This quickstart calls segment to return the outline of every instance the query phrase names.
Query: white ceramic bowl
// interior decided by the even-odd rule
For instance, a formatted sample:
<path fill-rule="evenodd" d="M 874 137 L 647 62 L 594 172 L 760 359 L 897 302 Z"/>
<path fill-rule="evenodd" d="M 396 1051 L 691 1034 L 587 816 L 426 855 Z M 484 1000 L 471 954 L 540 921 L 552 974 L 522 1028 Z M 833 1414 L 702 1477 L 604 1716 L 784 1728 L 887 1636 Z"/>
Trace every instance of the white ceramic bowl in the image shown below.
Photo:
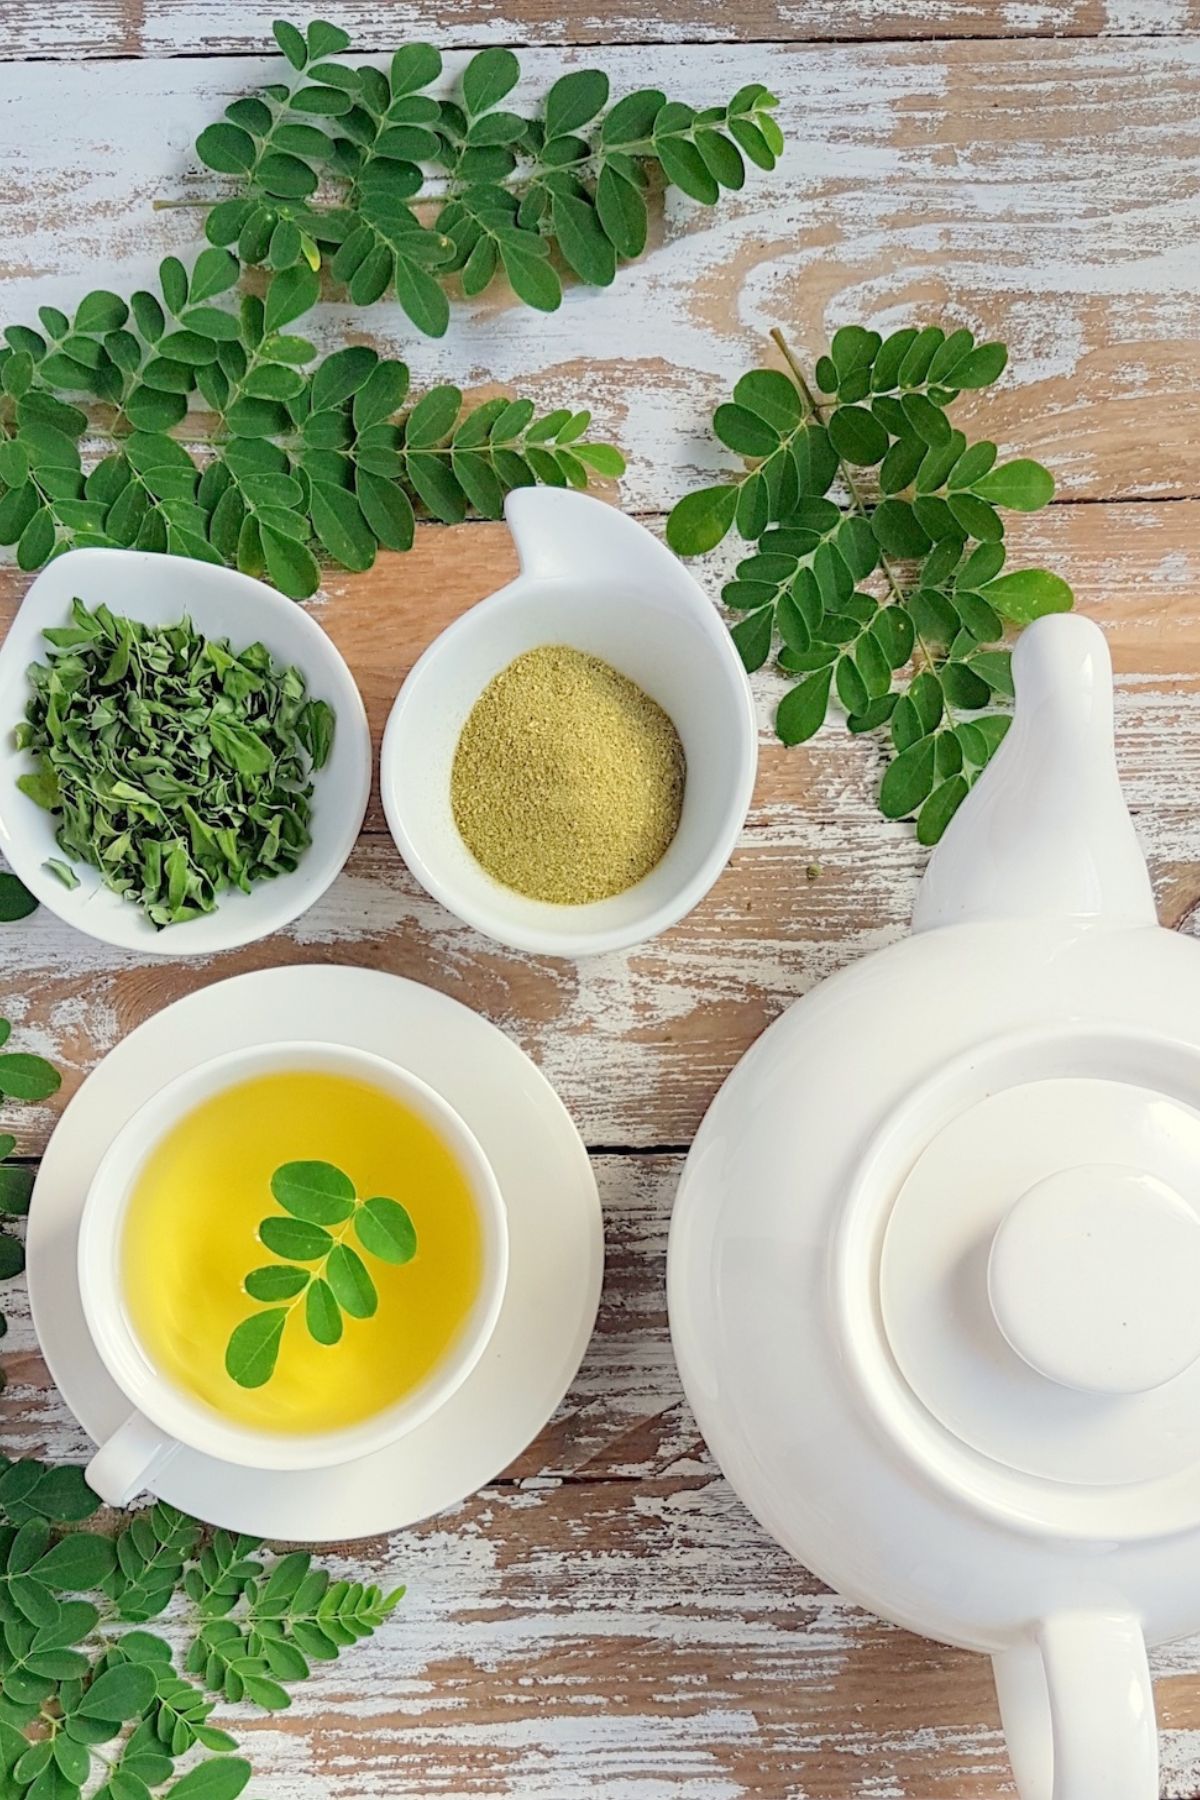
<path fill-rule="evenodd" d="M 510 494 L 505 514 L 521 560 L 519 578 L 457 619 L 422 655 L 396 697 L 381 752 L 381 791 L 389 826 L 406 863 L 423 886 L 461 919 L 503 944 L 538 953 L 575 956 L 623 948 L 654 936 L 687 914 L 713 885 L 735 845 L 749 806 L 756 771 L 757 731 L 748 679 L 728 632 L 706 595 L 674 556 L 637 522 L 593 498 L 567 491 L 529 488 Z M 639 685 L 670 715 L 682 740 L 687 768 L 682 818 L 675 839 L 658 865 L 636 886 L 612 898 L 577 907 L 529 900 L 496 882 L 471 855 L 453 822 L 449 777 L 460 731 L 482 689 L 519 654 L 544 644 L 566 644 L 600 657 Z"/>
<path fill-rule="evenodd" d="M 451 1396 L 478 1362 L 493 1332 L 505 1290 L 508 1267 L 507 1217 L 500 1190 L 484 1151 L 460 1115 L 424 1081 L 383 1057 L 342 1044 L 291 1042 L 255 1046 L 215 1058 L 179 1076 L 133 1114 L 113 1140 L 98 1167 L 87 1194 L 79 1233 L 78 1274 L 85 1316 L 97 1353 L 135 1411 L 97 1454 L 87 1476 L 99 1493 L 114 1504 L 139 1491 L 151 1468 L 157 1468 L 181 1443 L 229 1462 L 260 1469 L 311 1469 L 352 1460 L 390 1444 L 426 1419 Z M 287 1068 L 352 1076 L 396 1097 L 426 1120 L 454 1153 L 467 1179 L 482 1227 L 482 1273 L 479 1294 L 451 1350 L 420 1386 L 397 1404 L 360 1423 L 335 1432 L 307 1434 L 262 1433 L 223 1418 L 158 1373 L 138 1339 L 124 1306 L 121 1267 L 124 1214 L 146 1159 L 176 1123 L 206 1099 L 237 1083 Z"/>
<path fill-rule="evenodd" d="M 68 923 L 102 941 L 146 954 L 174 957 L 211 954 L 257 940 L 293 921 L 325 891 L 344 865 L 361 827 L 370 790 L 371 746 L 363 702 L 345 661 L 316 621 L 297 604 L 248 576 L 216 565 L 134 550 L 86 549 L 53 560 L 31 587 L 0 650 L 0 848 L 12 869 L 43 904 Z M 27 666 L 47 658 L 43 628 L 65 624 L 76 595 L 91 608 L 103 601 L 115 612 L 154 625 L 173 623 L 186 614 L 204 635 L 230 639 L 236 651 L 260 640 L 278 662 L 301 669 L 312 697 L 328 700 L 336 715 L 333 749 L 326 766 L 315 775 L 310 845 L 293 873 L 258 883 L 249 895 L 232 889 L 219 895 L 217 911 L 195 920 L 157 930 L 137 906 L 106 889 L 93 869 L 75 863 L 81 884 L 70 891 L 45 866 L 48 857 L 63 857 L 55 842 L 56 819 L 18 790 L 17 778 L 35 767 L 30 755 L 14 747 L 13 729 L 24 717 L 28 699 Z"/>

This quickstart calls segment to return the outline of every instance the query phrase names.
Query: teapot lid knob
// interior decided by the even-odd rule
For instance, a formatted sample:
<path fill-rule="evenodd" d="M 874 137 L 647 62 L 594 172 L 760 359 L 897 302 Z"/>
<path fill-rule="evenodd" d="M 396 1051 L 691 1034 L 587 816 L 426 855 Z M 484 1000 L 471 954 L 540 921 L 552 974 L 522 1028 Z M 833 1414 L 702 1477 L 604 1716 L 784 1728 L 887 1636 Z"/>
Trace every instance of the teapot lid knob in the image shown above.
<path fill-rule="evenodd" d="M 1200 1356 L 1200 1312 L 1194 1299 L 1200 1286 L 1200 1218 L 1178 1192 L 1156 1176 L 1116 1164 L 1089 1164 L 1057 1171 L 1027 1189 L 1003 1218 L 992 1241 L 988 1265 L 988 1293 L 993 1315 L 1010 1347 L 1041 1375 L 1063 1386 L 1096 1394 L 1120 1395 L 1149 1392 L 1182 1373 Z"/>

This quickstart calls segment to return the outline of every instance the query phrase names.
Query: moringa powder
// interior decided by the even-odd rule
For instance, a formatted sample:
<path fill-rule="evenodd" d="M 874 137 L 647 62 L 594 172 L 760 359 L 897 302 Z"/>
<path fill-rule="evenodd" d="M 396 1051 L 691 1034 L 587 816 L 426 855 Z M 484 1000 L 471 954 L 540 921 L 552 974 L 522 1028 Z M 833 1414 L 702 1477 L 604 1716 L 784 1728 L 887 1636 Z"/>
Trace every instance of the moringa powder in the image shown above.
<path fill-rule="evenodd" d="M 459 737 L 451 773 L 451 801 L 455 823 L 474 858 L 498 881 L 532 900 L 582 905 L 621 893 L 642 879 L 661 859 L 677 831 L 681 812 L 685 770 L 683 748 L 671 719 L 644 691 L 601 659 L 568 646 L 548 644 L 523 653 L 491 680 L 476 702 Z"/>

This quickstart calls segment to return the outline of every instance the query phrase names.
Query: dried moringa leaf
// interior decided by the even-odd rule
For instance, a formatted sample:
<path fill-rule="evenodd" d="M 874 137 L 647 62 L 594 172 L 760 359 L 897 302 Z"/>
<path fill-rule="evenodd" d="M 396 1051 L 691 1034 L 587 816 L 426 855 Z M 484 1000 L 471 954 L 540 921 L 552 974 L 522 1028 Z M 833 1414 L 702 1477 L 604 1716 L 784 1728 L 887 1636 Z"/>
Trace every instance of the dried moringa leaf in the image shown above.
<path fill-rule="evenodd" d="M 75 599 L 68 625 L 48 631 L 50 658 L 28 670 L 32 692 L 18 740 L 38 764 L 19 784 L 58 816 L 57 841 L 65 856 L 98 870 L 103 884 L 141 907 L 158 928 L 212 913 L 222 892 L 234 887 L 248 893 L 256 882 L 293 871 L 309 844 L 314 771 L 327 761 L 333 738 L 333 713 L 325 701 L 310 699 L 302 672 L 276 664 L 261 643 L 235 653 L 228 640 L 207 639 L 187 620 L 153 628 Z M 68 886 L 78 880 L 71 864 L 52 858 L 49 865 Z"/>

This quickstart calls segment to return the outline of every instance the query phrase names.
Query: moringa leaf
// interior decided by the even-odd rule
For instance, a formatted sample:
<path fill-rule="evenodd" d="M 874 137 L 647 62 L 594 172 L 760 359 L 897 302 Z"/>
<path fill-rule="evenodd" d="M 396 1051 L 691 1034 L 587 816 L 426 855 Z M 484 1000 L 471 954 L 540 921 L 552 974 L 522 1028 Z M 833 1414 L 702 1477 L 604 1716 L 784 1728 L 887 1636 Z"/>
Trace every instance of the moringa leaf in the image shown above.
<path fill-rule="evenodd" d="M 475 55 L 467 65 L 462 78 L 462 93 L 468 116 L 474 117 L 496 106 L 511 90 L 519 79 L 520 69 L 517 59 L 510 50 L 497 48 L 482 51 Z"/>
<path fill-rule="evenodd" d="M 830 665 L 813 672 L 786 694 L 776 710 L 775 723 L 777 734 L 784 744 L 793 745 L 806 741 L 816 734 L 825 720 L 833 670 Z"/>
<path fill-rule="evenodd" d="M 256 153 L 254 140 L 247 131 L 230 122 L 219 122 L 206 127 L 196 141 L 196 150 L 205 165 L 217 172 L 225 174 L 247 173 L 254 166 Z"/>
<path fill-rule="evenodd" d="M 271 1177 L 271 1192 L 280 1205 L 293 1217 L 318 1225 L 330 1225 L 349 1218 L 355 1207 L 355 1187 L 346 1175 L 332 1164 L 318 1161 L 296 1161 L 279 1166 Z"/>
<path fill-rule="evenodd" d="M 529 306 L 544 312 L 556 311 L 561 303 L 562 291 L 559 277 L 546 256 L 540 240 L 532 239 L 529 233 L 514 238 L 507 235 L 499 240 L 499 251 L 505 274 L 514 293 Z"/>
<path fill-rule="evenodd" d="M 886 818 L 902 818 L 916 811 L 929 795 L 934 782 L 934 740 L 926 736 L 899 753 L 884 774 L 880 792 L 880 807 Z"/>
<path fill-rule="evenodd" d="M 22 1216 L 27 1213 L 33 1186 L 34 1173 L 31 1168 L 0 1163 L 0 1212 L 12 1216 Z M 8 1139 L 11 1148 L 5 1154 L 11 1153 L 12 1140 Z"/>
<path fill-rule="evenodd" d="M 363 1247 L 381 1260 L 394 1264 L 406 1264 L 417 1252 L 417 1237 L 410 1215 L 400 1203 L 387 1197 L 374 1197 L 363 1202 L 354 1215 L 354 1230 Z"/>
<path fill-rule="evenodd" d="M 252 1298 L 262 1301 L 275 1301 L 294 1297 L 305 1289 L 311 1278 L 309 1271 L 288 1264 L 271 1264 L 252 1271 L 246 1276 L 244 1284 L 246 1291 Z"/>
<path fill-rule="evenodd" d="M 264 524 L 261 533 L 261 542 L 267 569 L 273 582 L 284 593 L 293 599 L 304 599 L 316 592 L 320 579 L 319 567 L 310 550 L 290 534 L 272 525 Z"/>
<path fill-rule="evenodd" d="M 115 1567 L 115 1553 L 112 1541 L 109 1537 L 87 1532 L 73 1532 L 59 1539 L 33 1565 L 31 1574 L 55 1591 L 84 1590 L 100 1586 Z"/>
<path fill-rule="evenodd" d="M 37 909 L 38 901 L 15 875 L 0 871 L 0 922 L 12 922 L 27 916 Z"/>
<path fill-rule="evenodd" d="M 607 75 L 598 70 L 577 70 L 559 78 L 547 93 L 544 110 L 545 133 L 548 139 L 578 132 L 602 111 L 608 101 L 609 83 Z"/>
<path fill-rule="evenodd" d="M 235 1327 L 226 1349 L 225 1364 L 226 1372 L 240 1387 L 253 1388 L 264 1385 L 274 1373 L 287 1314 L 286 1308 L 273 1308 L 253 1315 Z"/>
<path fill-rule="evenodd" d="M 42 1101 L 57 1091 L 61 1085 L 61 1077 L 56 1069 L 41 1057 L 25 1052 L 6 1052 L 0 1055 L 0 1096 L 30 1102 Z"/>
<path fill-rule="evenodd" d="M 727 534 L 733 523 L 738 500 L 738 488 L 730 483 L 707 488 L 685 497 L 676 504 L 668 518 L 666 532 L 668 545 L 679 555 L 701 554 L 715 547 Z"/>
<path fill-rule="evenodd" d="M 259 1236 L 265 1247 L 281 1257 L 300 1262 L 317 1261 L 327 1255 L 333 1243 L 330 1233 L 321 1226 L 293 1217 L 269 1216 L 262 1221 L 259 1228 Z"/>
<path fill-rule="evenodd" d="M 316 302 L 320 290 L 317 275 L 308 267 L 301 265 L 274 276 L 268 289 L 265 302 L 264 327 L 267 333 L 278 332 L 311 309 Z"/>
<path fill-rule="evenodd" d="M 361 1259 L 349 1245 L 340 1242 L 331 1252 L 326 1265 L 326 1278 L 334 1298 L 345 1312 L 355 1318 L 373 1317 L 378 1305 L 378 1296 L 372 1279 Z"/>
<path fill-rule="evenodd" d="M 314 529 L 324 549 L 336 561 L 348 569 L 361 571 L 371 567 L 375 557 L 376 540 L 364 517 L 355 495 L 340 487 L 313 481 L 310 496 L 310 512 Z"/>
<path fill-rule="evenodd" d="M 242 1758 L 231 1756 L 221 1756 L 197 1764 L 176 1780 L 166 1792 L 167 1800 L 236 1800 L 250 1781 L 252 1772 L 250 1764 Z"/>
<path fill-rule="evenodd" d="M 1048 613 L 1070 610 L 1073 604 L 1072 590 L 1062 578 L 1048 571 L 1039 569 L 1023 569 L 1005 574 L 983 585 L 978 591 L 983 599 L 1005 618 L 1021 626 Z"/>
<path fill-rule="evenodd" d="M 155 1697 L 156 1685 L 154 1673 L 146 1664 L 119 1663 L 98 1674 L 70 1715 L 118 1724 L 143 1712 Z M 71 1543 L 69 1538 L 62 1543 Z"/>
<path fill-rule="evenodd" d="M 854 465 L 867 466 L 881 462 L 888 448 L 888 433 L 873 414 L 861 406 L 840 406 L 832 414 L 828 422 L 829 435 L 837 454 Z"/>
<path fill-rule="evenodd" d="M 924 845 L 933 845 L 939 841 L 947 825 L 969 790 L 967 779 L 962 774 L 955 774 L 937 785 L 922 805 L 918 816 L 917 829 L 918 841 Z"/>
<path fill-rule="evenodd" d="M 319 1277 L 312 1282 L 308 1288 L 305 1301 L 305 1317 L 310 1336 L 321 1345 L 330 1346 L 338 1342 L 344 1333 L 341 1310 L 330 1285 L 324 1278 Z"/>
<path fill-rule="evenodd" d="M 1020 459 L 996 467 L 972 483 L 972 493 L 991 504 L 1025 512 L 1037 511 L 1049 503 L 1054 493 L 1053 477 L 1042 465 L 1030 459 Z"/>

